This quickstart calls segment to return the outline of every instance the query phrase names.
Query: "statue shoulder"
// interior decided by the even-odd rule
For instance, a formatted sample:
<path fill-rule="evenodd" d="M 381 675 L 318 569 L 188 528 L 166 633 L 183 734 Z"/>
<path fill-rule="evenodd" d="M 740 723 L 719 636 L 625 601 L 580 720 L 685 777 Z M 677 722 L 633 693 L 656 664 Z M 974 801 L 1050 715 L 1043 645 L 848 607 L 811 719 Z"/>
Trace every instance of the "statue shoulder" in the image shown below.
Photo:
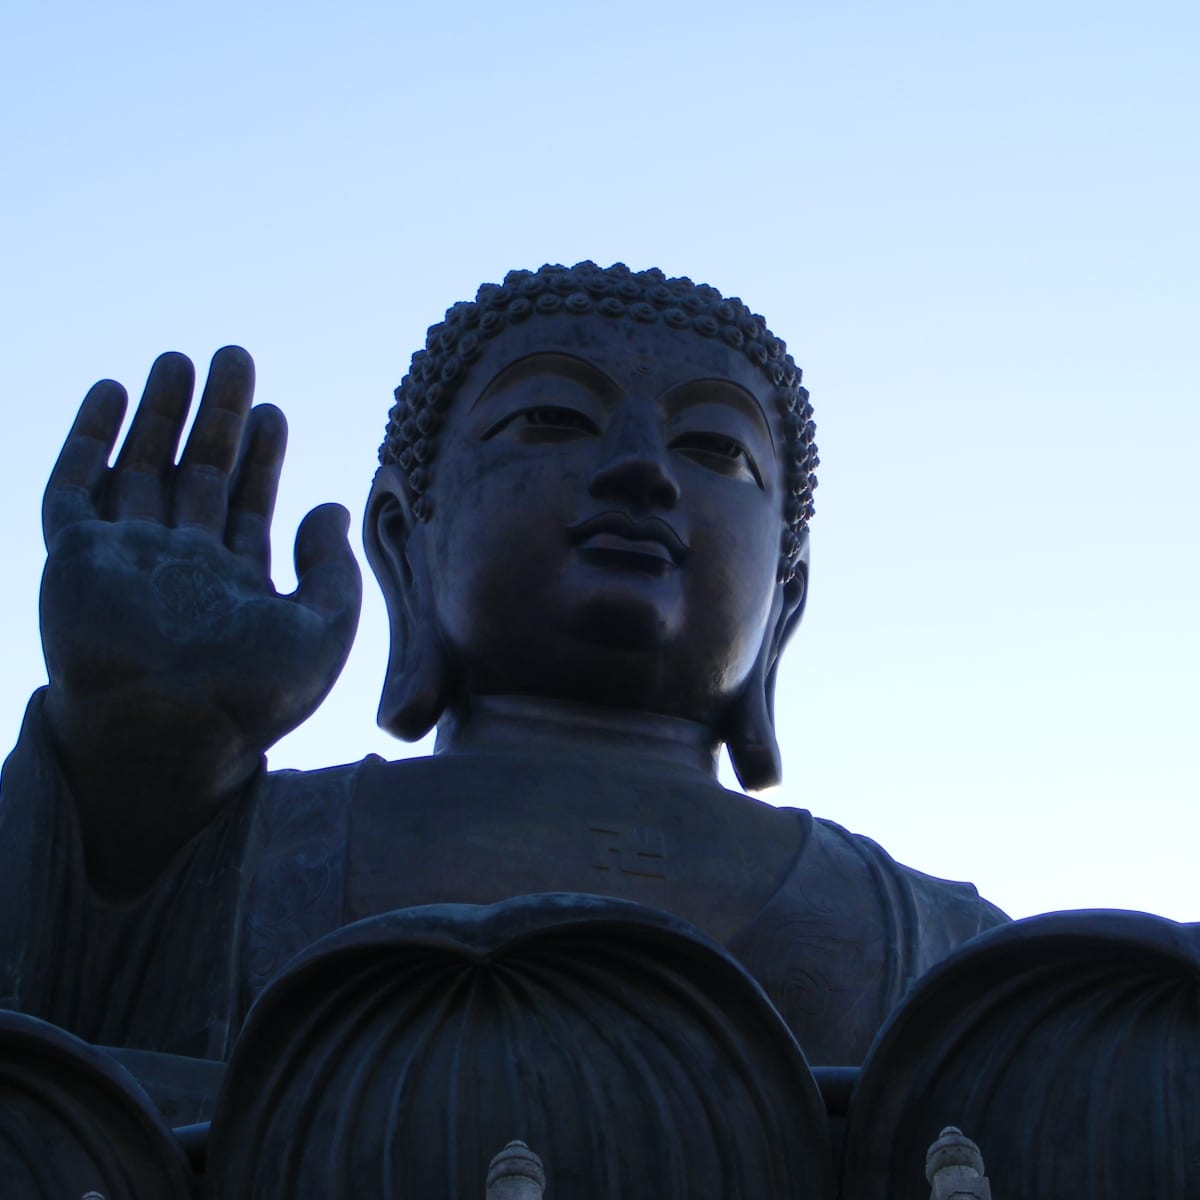
<path fill-rule="evenodd" d="M 845 869 L 864 871 L 872 878 L 883 902 L 893 912 L 904 941 L 920 946 L 918 973 L 922 973 L 962 941 L 1010 920 L 1000 908 L 983 898 L 973 883 L 934 876 L 899 862 L 873 839 L 850 831 L 828 819 L 816 818 L 813 822 L 813 838 L 833 861 L 840 861 Z"/>
<path fill-rule="evenodd" d="M 246 854 L 245 932 L 243 974 L 246 985 L 246 1004 L 291 957 L 344 923 L 348 847 L 356 796 L 364 773 L 383 761 L 370 755 L 358 762 L 315 770 L 276 770 L 258 780 L 252 800 L 252 826 Z"/>
<path fill-rule="evenodd" d="M 355 917 L 347 894 L 356 837 L 386 843 L 394 850 L 403 811 L 428 800 L 432 760 L 424 757 L 392 762 L 370 754 L 359 761 L 317 770 L 275 770 L 260 778 L 252 798 L 252 827 L 247 850 L 246 959 L 244 972 L 252 996 L 293 956 L 309 944 Z M 371 819 L 383 808 L 393 816 L 388 823 L 373 823 Z"/>
<path fill-rule="evenodd" d="M 370 753 L 360 760 L 318 769 L 276 769 L 268 772 L 260 783 L 255 803 L 260 829 L 260 841 L 264 835 L 273 841 L 306 828 L 315 822 L 328 827 L 330 822 L 344 823 L 366 792 L 384 792 L 391 806 L 401 805 L 406 798 L 418 799 L 427 793 L 438 773 L 436 760 L 428 756 L 397 760 L 388 760 Z"/>
<path fill-rule="evenodd" d="M 782 885 L 754 922 L 729 947 L 759 980 L 795 1032 L 812 1063 L 847 1063 L 860 1062 L 878 1027 L 919 976 L 963 942 L 1006 918 L 968 883 L 938 879 L 897 862 L 875 842 L 826 819 L 809 818 L 806 842 Z"/>

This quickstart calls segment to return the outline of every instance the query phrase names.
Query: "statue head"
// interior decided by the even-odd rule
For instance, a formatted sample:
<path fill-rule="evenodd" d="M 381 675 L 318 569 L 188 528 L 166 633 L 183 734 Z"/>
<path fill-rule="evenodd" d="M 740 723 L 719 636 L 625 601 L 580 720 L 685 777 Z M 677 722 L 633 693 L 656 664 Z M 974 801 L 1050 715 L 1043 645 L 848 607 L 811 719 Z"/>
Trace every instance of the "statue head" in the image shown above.
<path fill-rule="evenodd" d="M 448 311 L 398 389 L 365 522 L 366 550 L 388 601 L 393 643 L 379 722 L 399 736 L 416 739 L 471 695 L 518 694 L 641 710 L 696 721 L 727 746 L 740 780 L 750 788 L 777 782 L 780 768 L 772 711 L 775 672 L 781 648 L 802 614 L 807 583 L 807 535 L 817 463 L 811 407 L 787 348 L 740 302 L 689 280 L 584 263 L 511 274 Z"/>

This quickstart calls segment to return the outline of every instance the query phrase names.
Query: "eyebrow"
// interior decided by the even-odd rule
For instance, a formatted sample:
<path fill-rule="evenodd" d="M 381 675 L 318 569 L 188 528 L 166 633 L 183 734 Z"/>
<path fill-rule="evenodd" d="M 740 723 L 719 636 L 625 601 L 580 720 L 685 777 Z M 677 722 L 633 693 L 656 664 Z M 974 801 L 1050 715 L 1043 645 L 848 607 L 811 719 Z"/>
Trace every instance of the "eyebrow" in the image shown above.
<path fill-rule="evenodd" d="M 498 392 L 536 375 L 552 375 L 577 383 L 595 394 L 604 402 L 610 402 L 621 393 L 620 385 L 592 361 L 561 351 L 535 351 L 507 365 L 490 381 L 471 405 L 472 410 Z M 756 397 L 744 386 L 723 376 L 700 376 L 674 384 L 658 397 L 656 403 L 680 411 L 707 403 L 723 403 L 739 411 L 761 428 L 773 454 L 778 452 L 772 424 Z"/>
<path fill-rule="evenodd" d="M 499 391 L 537 375 L 553 375 L 577 383 L 605 399 L 615 396 L 620 390 L 616 382 L 592 362 L 563 352 L 555 351 L 536 351 L 504 367 L 483 389 L 472 405 L 472 409 Z"/>
<path fill-rule="evenodd" d="M 675 385 L 660 397 L 660 402 L 679 411 L 709 403 L 722 403 L 740 411 L 764 431 L 772 451 L 776 451 L 776 441 L 770 420 L 757 399 L 751 392 L 740 384 L 725 377 L 715 376 L 687 380 Z"/>

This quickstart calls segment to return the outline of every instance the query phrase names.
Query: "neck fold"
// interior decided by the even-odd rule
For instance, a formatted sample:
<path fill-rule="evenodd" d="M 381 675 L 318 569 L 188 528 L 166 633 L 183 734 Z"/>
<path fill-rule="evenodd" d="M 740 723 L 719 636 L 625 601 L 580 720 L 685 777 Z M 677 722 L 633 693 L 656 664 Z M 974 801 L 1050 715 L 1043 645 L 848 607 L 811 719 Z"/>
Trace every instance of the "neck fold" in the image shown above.
<path fill-rule="evenodd" d="M 665 715 L 528 696 L 493 695 L 469 697 L 439 722 L 434 754 L 498 753 L 567 756 L 617 756 L 623 768 L 643 764 L 647 770 L 699 773 L 710 779 L 716 778 L 718 745 L 709 729 L 695 722 Z"/>

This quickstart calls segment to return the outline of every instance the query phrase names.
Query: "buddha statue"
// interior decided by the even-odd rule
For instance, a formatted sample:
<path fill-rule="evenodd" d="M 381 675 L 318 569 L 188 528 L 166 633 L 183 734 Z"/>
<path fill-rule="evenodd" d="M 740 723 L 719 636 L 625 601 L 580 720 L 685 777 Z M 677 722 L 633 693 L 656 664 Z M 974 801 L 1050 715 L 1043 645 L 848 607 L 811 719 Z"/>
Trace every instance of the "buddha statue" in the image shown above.
<path fill-rule="evenodd" d="M 125 393 L 109 380 L 89 391 L 51 478 L 43 513 L 48 550 L 40 614 L 50 684 L 32 699 L 18 745 L 4 768 L 0 821 L 0 1006 L 40 1017 L 97 1044 L 227 1059 L 252 1002 L 295 954 L 351 921 L 430 904 L 489 905 L 546 891 L 615 897 L 681 918 L 728 952 L 759 982 L 813 1064 L 857 1064 L 909 986 L 957 945 L 1006 919 L 968 884 L 940 881 L 898 864 L 873 842 L 795 808 L 777 808 L 717 784 L 715 762 L 722 743 L 746 789 L 775 784 L 782 770 L 771 710 L 776 667 L 804 612 L 816 453 L 810 401 L 787 349 L 741 302 L 685 279 L 587 263 L 515 273 L 446 313 L 398 389 L 365 515 L 366 553 L 387 601 L 392 639 L 379 723 L 406 740 L 438 728 L 435 755 L 389 763 L 375 757 L 317 772 L 268 772 L 265 751 L 315 710 L 345 662 L 356 624 L 361 584 L 338 505 L 315 508 L 296 534 L 297 591 L 280 596 L 270 582 L 268 533 L 286 434 L 277 409 L 251 406 L 254 366 L 241 349 L 218 351 L 181 458 L 174 459 L 192 397 L 192 366 L 179 354 L 160 357 L 112 467 Z"/>

